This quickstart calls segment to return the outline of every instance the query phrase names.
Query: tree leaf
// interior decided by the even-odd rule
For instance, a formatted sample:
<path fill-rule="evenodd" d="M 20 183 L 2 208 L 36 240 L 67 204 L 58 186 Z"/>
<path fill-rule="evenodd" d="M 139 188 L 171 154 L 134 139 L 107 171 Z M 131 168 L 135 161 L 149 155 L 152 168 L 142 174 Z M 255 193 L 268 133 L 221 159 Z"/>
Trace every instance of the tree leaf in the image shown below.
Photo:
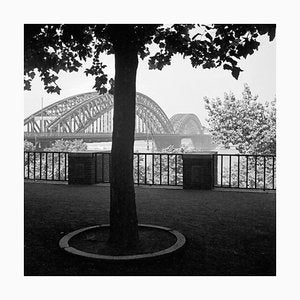
<path fill-rule="evenodd" d="M 213 38 L 210 33 L 207 32 L 205 35 L 211 42 L 213 39 Z"/>
<path fill-rule="evenodd" d="M 232 71 L 232 75 L 237 81 L 240 73 L 240 72 L 244 71 L 238 67 L 233 67 Z"/>
<path fill-rule="evenodd" d="M 232 70 L 232 66 L 228 65 L 229 64 L 224 64 L 223 67 L 224 70 Z"/>

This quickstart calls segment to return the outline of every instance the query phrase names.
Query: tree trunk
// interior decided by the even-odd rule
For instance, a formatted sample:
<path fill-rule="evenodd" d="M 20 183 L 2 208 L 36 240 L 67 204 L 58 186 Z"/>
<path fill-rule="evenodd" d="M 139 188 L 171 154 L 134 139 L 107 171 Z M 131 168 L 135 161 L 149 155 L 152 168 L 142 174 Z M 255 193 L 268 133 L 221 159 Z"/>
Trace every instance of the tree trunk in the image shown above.
<path fill-rule="evenodd" d="M 114 42 L 115 60 L 115 78 L 114 101 L 114 107 L 113 128 L 111 158 L 112 158 L 110 185 L 110 235 L 109 242 L 115 244 L 119 247 L 131 247 L 136 245 L 138 241 L 138 225 L 135 200 L 135 196 L 133 176 L 133 155 L 135 124 L 136 88 L 136 74 L 138 63 L 138 58 L 136 49 L 126 32 L 119 31 L 118 39 Z"/>

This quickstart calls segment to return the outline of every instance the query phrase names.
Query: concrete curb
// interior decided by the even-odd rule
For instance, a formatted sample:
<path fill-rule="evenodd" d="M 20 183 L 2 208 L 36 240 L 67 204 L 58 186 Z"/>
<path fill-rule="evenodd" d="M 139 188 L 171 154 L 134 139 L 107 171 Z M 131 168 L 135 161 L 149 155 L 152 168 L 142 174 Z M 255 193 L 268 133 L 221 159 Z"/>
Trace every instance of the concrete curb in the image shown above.
<path fill-rule="evenodd" d="M 61 238 L 59 242 L 59 247 L 71 254 L 78 255 L 87 258 L 100 260 L 107 261 L 132 261 L 136 260 L 145 259 L 157 258 L 173 254 L 181 249 L 186 243 L 186 239 L 184 235 L 177 231 L 169 228 L 160 226 L 144 224 L 140 224 L 137 226 L 141 227 L 152 228 L 162 230 L 168 232 L 176 237 L 176 242 L 170 247 L 156 252 L 143 254 L 118 256 L 102 255 L 91 253 L 85 252 L 77 249 L 73 247 L 69 246 L 69 240 L 76 235 L 82 232 L 97 228 L 109 227 L 109 224 L 104 224 L 82 228 L 69 233 Z"/>

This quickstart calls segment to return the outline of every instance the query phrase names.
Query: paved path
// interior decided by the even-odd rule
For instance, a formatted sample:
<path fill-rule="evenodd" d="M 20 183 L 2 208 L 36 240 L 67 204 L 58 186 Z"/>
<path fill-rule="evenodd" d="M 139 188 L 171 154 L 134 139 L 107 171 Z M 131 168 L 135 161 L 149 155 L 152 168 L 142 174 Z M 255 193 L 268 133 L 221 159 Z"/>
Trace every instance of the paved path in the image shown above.
<path fill-rule="evenodd" d="M 114 267 L 96 264 L 64 253 L 58 246 L 59 239 L 65 234 L 76 229 L 87 226 L 104 223 L 108 223 L 109 205 L 109 186 L 70 186 L 63 184 L 35 183 L 25 183 L 25 275 L 275 275 L 275 236 L 276 232 L 275 213 L 275 193 L 218 191 L 201 191 L 177 189 L 136 187 L 136 197 L 139 222 L 164 226 L 174 228 L 184 234 L 187 239 L 187 246 L 183 254 L 172 261 L 167 263 L 127 265 Z"/>

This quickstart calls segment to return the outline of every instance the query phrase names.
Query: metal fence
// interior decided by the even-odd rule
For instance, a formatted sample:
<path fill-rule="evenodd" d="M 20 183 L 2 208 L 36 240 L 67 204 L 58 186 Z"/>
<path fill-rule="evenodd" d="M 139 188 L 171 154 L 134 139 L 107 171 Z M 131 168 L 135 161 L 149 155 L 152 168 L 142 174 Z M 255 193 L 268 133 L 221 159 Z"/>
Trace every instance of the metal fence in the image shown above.
<path fill-rule="evenodd" d="M 61 181 L 68 181 L 68 152 L 30 152 L 24 151 L 24 179 L 40 180 Z"/>
<path fill-rule="evenodd" d="M 141 184 L 148 185 L 162 185 L 183 186 L 183 165 L 182 154 L 168 153 L 134 153 L 134 183 L 141 185 Z"/>
<path fill-rule="evenodd" d="M 134 167 L 134 183 L 140 185 L 158 185 L 181 186 L 183 185 L 183 167 L 182 154 L 166 153 L 135 153 L 133 165 Z M 24 179 L 59 181 L 68 181 L 68 152 L 24 152 Z M 110 176 L 110 168 L 111 154 L 98 152 L 93 154 L 95 155 L 95 183 L 108 183 Z"/>
<path fill-rule="evenodd" d="M 214 186 L 219 187 L 234 188 L 249 189 L 276 190 L 276 156 L 268 155 L 253 155 L 231 154 L 233 155 L 225 154 L 214 154 Z"/>
<path fill-rule="evenodd" d="M 214 187 L 249 189 L 276 190 L 276 157 L 269 155 L 249 155 L 227 154 L 215 154 L 213 161 L 213 169 Z M 183 154 L 173 153 L 135 153 L 133 165 L 134 183 L 138 185 L 156 185 L 179 186 L 183 186 Z M 68 152 L 30 152 L 26 151 L 24 154 L 24 178 L 35 180 L 68 181 Z M 110 171 L 111 154 L 98 152 L 95 155 L 95 182 L 100 183 L 109 183 Z"/>

